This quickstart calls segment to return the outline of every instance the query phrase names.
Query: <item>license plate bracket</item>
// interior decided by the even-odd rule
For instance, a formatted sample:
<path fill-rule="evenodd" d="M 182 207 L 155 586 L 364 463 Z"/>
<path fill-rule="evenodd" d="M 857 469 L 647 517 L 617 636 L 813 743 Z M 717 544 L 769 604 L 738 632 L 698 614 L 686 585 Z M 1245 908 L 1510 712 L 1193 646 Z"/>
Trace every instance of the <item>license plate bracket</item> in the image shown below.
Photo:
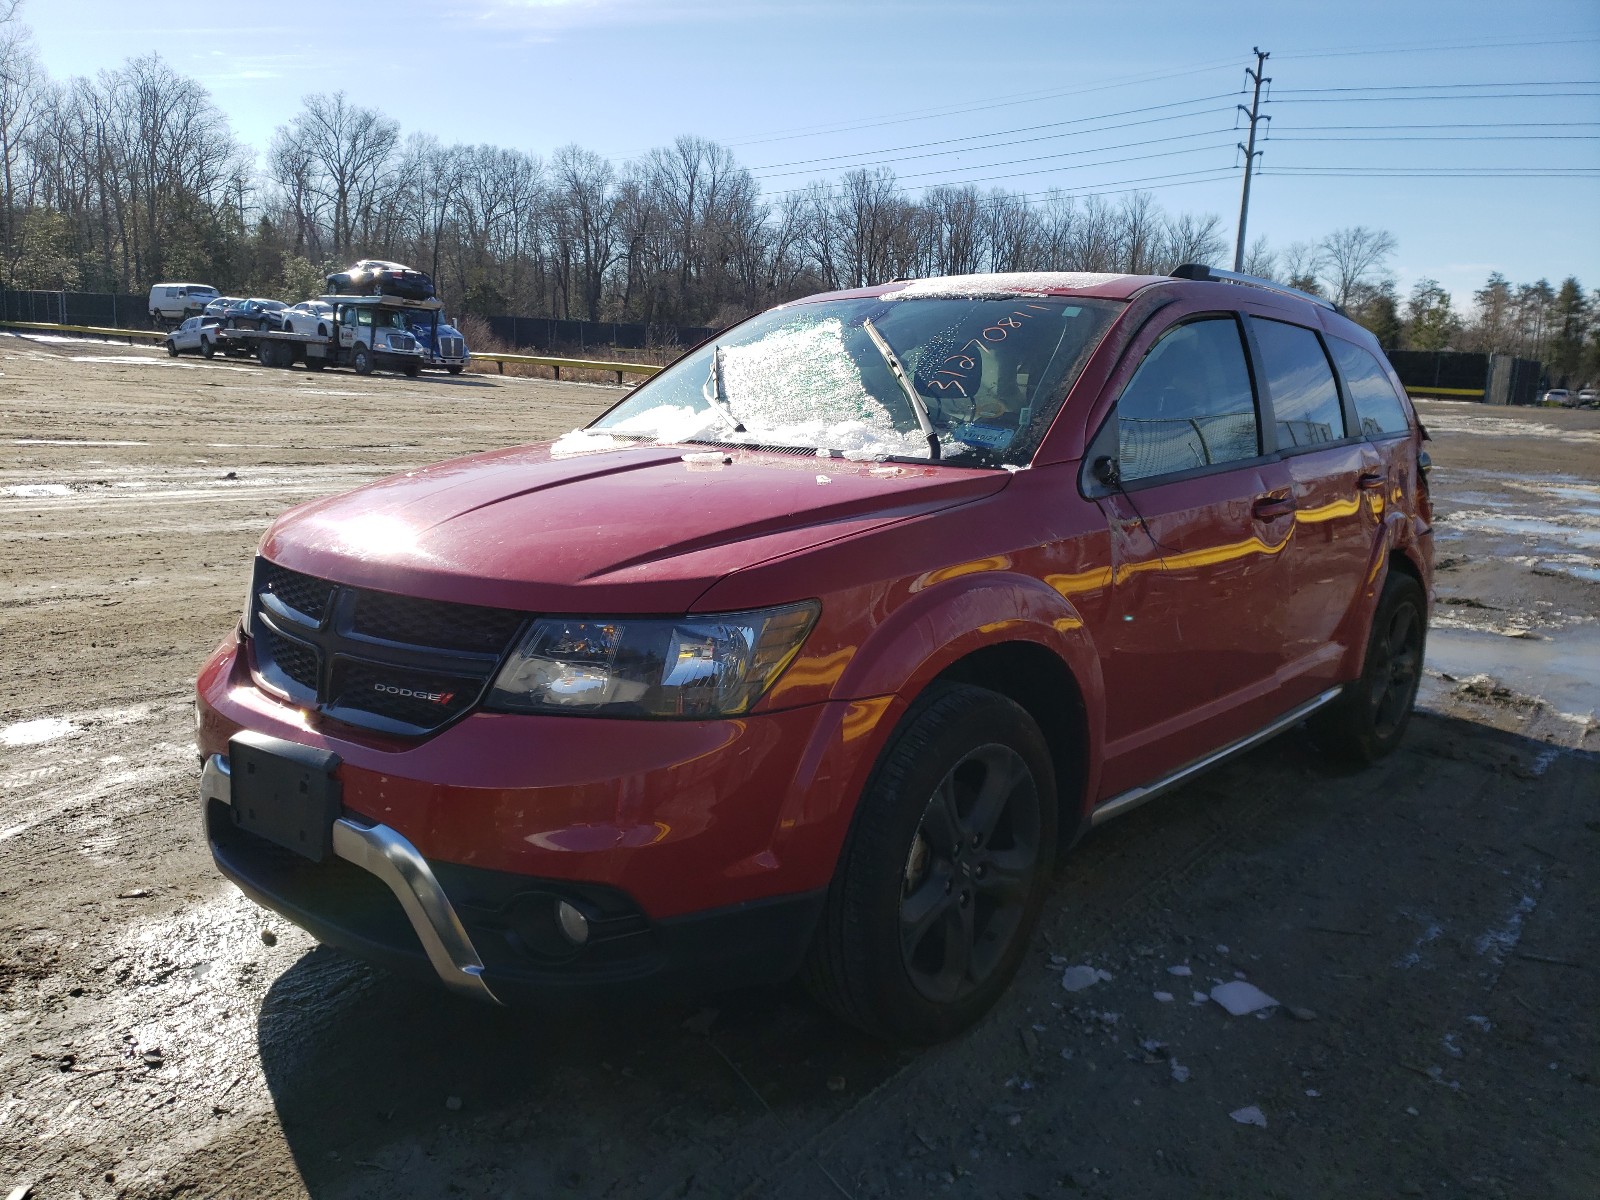
<path fill-rule="evenodd" d="M 342 787 L 335 774 L 341 760 L 334 752 L 245 731 L 230 740 L 229 751 L 231 806 L 235 826 L 320 863 L 331 855 L 332 825 L 342 812 Z"/>

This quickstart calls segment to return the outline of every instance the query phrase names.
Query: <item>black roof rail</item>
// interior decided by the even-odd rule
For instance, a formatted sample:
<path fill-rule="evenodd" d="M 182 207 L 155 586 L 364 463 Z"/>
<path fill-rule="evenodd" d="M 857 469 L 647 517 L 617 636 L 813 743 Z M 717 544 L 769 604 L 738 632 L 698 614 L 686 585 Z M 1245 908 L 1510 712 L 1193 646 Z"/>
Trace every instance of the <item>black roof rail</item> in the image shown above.
<path fill-rule="evenodd" d="M 1214 268 L 1198 263 L 1185 263 L 1172 270 L 1170 277 L 1189 280 L 1225 282 L 1255 287 L 1304 300 L 1343 315 L 1343 309 L 1337 304 L 1316 294 L 1277 283 L 1271 280 L 1242 273 Z"/>

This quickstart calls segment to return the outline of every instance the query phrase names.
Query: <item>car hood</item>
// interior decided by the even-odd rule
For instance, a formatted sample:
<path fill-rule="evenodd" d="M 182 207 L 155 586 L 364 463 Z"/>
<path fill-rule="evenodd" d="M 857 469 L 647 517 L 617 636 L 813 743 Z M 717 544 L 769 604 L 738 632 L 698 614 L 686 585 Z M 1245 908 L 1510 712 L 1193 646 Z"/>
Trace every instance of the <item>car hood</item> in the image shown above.
<path fill-rule="evenodd" d="M 262 554 L 285 567 L 340 582 L 427 598 L 533 611 L 616 613 L 684 613 L 716 581 L 733 571 L 885 525 L 991 495 L 1007 486 L 1008 472 L 915 464 L 861 463 L 774 452 L 649 445 L 565 455 L 549 446 L 520 447 L 442 463 L 298 507 L 281 516 L 262 540 Z M 772 597 L 773 604 L 814 594 L 820 588 L 797 572 L 792 595 Z"/>

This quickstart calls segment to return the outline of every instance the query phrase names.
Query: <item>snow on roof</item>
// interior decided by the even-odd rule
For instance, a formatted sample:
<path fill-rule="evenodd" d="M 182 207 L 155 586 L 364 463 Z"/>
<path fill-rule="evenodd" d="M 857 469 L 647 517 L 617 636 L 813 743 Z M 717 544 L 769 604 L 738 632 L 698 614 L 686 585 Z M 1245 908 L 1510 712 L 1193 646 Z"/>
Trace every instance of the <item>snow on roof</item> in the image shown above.
<path fill-rule="evenodd" d="M 1073 272 L 1006 272 L 935 277 L 910 281 L 902 288 L 886 294 L 888 298 L 906 298 L 1011 296 L 1021 294 L 1038 294 L 1061 290 L 1079 290 L 1101 287 L 1125 276 L 1115 273 Z"/>

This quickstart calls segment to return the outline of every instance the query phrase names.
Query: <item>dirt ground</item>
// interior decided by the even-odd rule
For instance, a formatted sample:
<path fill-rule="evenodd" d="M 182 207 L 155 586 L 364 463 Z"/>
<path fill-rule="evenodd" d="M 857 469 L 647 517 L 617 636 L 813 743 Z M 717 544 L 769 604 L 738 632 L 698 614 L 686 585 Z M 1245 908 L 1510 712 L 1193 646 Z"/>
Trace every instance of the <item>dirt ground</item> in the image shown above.
<path fill-rule="evenodd" d="M 558 1015 L 481 1009 L 357 964 L 244 901 L 212 868 L 198 832 L 190 689 L 198 663 L 235 622 L 255 541 L 273 514 L 296 502 L 444 456 L 564 433 L 615 399 L 617 389 L 494 377 L 363 378 L 164 358 L 157 351 L 0 335 L 0 929 L 0 1195 L 30 1184 L 35 1200 L 63 1197 L 988 1197 L 1592 1197 L 1600 1193 L 1600 917 L 1594 867 L 1600 851 L 1600 414 L 1426 403 L 1438 506 L 1439 596 L 1424 709 L 1399 754 L 1362 774 L 1334 772 L 1296 731 L 1095 833 L 1067 859 L 1018 982 L 993 1014 L 958 1042 L 916 1054 L 882 1048 L 836 1026 L 792 989 L 717 997 L 700 1007 Z M 1241 976 L 1281 1003 L 1233 1018 L 1205 993 Z M 1061 979 L 1075 965 L 1110 976 L 1070 993 Z"/>

